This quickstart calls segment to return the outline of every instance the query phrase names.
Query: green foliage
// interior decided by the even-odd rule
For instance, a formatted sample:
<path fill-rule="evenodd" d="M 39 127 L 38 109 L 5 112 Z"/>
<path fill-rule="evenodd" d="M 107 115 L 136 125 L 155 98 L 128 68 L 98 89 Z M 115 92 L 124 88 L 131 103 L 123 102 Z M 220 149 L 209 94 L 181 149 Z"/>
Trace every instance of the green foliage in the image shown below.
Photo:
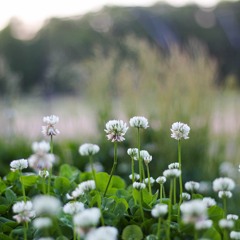
<path fill-rule="evenodd" d="M 140 227 L 136 225 L 130 225 L 126 227 L 125 227 L 122 234 L 122 239 L 125 240 L 139 240 L 143 239 L 143 235 L 142 231 Z"/>

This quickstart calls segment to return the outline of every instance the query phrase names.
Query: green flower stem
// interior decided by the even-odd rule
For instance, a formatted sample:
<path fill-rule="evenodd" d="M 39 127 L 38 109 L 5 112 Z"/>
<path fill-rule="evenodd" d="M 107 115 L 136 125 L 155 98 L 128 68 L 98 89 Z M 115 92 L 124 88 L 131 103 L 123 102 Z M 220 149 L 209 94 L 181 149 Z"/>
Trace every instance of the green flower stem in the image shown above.
<path fill-rule="evenodd" d="M 163 184 L 160 184 L 160 203 L 162 203 L 163 191 Z"/>
<path fill-rule="evenodd" d="M 140 182 L 144 181 L 143 180 L 142 165 L 142 160 L 140 156 L 140 130 L 138 127 L 137 130 L 138 128 L 137 132 L 138 146 L 138 154 L 139 168 Z"/>
<path fill-rule="evenodd" d="M 147 171 L 148 177 L 148 189 L 150 194 L 152 195 L 152 192 L 150 180 L 150 173 L 148 164 L 146 164 Z"/>
<path fill-rule="evenodd" d="M 75 227 L 73 227 L 73 240 L 77 240 L 77 236 Z"/>
<path fill-rule="evenodd" d="M 225 197 L 223 197 L 223 210 L 224 210 L 223 214 L 223 218 L 226 218 L 227 212 L 227 198 Z"/>
<path fill-rule="evenodd" d="M 174 200 L 173 201 L 175 206 L 176 202 L 176 178 L 174 178 L 173 186 L 174 184 L 173 188 L 175 189 L 173 190 L 174 194 Z"/>
<path fill-rule="evenodd" d="M 160 238 L 161 234 L 161 218 L 158 219 L 158 224 L 157 235 L 158 239 L 162 239 Z"/>
<path fill-rule="evenodd" d="M 228 240 L 229 239 L 228 234 L 228 233 L 227 229 L 224 229 L 223 232 L 223 240 Z"/>
<path fill-rule="evenodd" d="M 24 223 L 24 240 L 27 240 L 27 229 L 28 231 L 27 223 Z"/>
<path fill-rule="evenodd" d="M 109 182 L 108 180 L 107 186 L 106 188 L 103 196 L 105 196 L 107 192 L 109 186 L 113 175 L 115 171 L 115 169 L 117 165 L 117 142 L 114 142 L 114 161 L 110 175 Z"/>
<path fill-rule="evenodd" d="M 22 189 L 22 191 L 24 202 L 26 202 L 26 197 L 25 188 L 22 180 L 22 176 L 20 176 L 20 180 Z M 21 173 L 20 172 L 20 174 L 21 174 Z"/>
<path fill-rule="evenodd" d="M 97 183 L 95 169 L 94 170 L 92 155 L 89 155 L 89 160 L 90 164 L 93 177 L 94 180 L 96 185 L 96 190 L 97 188 Z"/>
<path fill-rule="evenodd" d="M 52 169 L 49 169 L 48 184 L 48 192 L 47 190 L 48 194 L 49 196 L 50 194 L 51 183 L 52 173 Z M 53 137 L 51 134 L 50 139 L 50 153 L 53 154 Z"/>
<path fill-rule="evenodd" d="M 132 166 L 132 182 L 133 184 L 135 179 L 134 168 L 134 158 L 132 157 L 131 159 L 132 163 L 131 168 Z"/>
<path fill-rule="evenodd" d="M 178 140 L 178 157 L 179 169 L 181 172 L 180 177 L 179 175 L 179 180 L 180 196 L 180 203 L 182 200 L 182 195 L 183 189 L 182 191 L 183 186 L 182 181 L 182 173 L 181 158 L 181 142 L 182 141 Z"/>
<path fill-rule="evenodd" d="M 168 223 L 167 236 L 167 240 L 168 240 L 172 239 L 170 237 L 170 233 L 171 217 L 172 204 L 172 200 L 173 184 L 173 179 L 171 179 L 170 182 L 170 187 L 169 196 L 168 211 Z"/>
<path fill-rule="evenodd" d="M 43 176 L 41 180 L 42 180 L 42 188 L 43 194 L 46 194 L 46 189 L 45 182 L 45 178 Z"/>
<path fill-rule="evenodd" d="M 143 202 L 143 196 L 142 189 L 138 190 L 140 191 L 140 200 L 139 205 L 140 203 L 140 209 L 143 222 L 145 221 L 143 208 L 142 204 Z"/>
<path fill-rule="evenodd" d="M 196 229 L 194 229 L 194 240 L 198 240 L 198 231 L 197 233 Z"/>

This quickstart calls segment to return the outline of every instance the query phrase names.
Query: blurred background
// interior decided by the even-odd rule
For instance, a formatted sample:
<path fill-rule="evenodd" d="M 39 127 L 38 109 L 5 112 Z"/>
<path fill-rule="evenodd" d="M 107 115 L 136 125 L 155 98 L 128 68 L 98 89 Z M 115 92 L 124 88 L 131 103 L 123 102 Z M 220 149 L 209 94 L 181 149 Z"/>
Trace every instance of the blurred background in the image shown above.
<path fill-rule="evenodd" d="M 149 119 L 150 128 L 142 132 L 142 148 L 148 150 L 153 157 L 150 167 L 154 178 L 160 176 L 169 163 L 177 161 L 177 142 L 169 137 L 172 122 L 181 121 L 191 126 L 190 139 L 183 142 L 183 153 L 184 180 L 209 181 L 220 175 L 230 176 L 239 182 L 238 169 L 240 154 L 240 114 L 239 110 L 240 98 L 239 94 L 240 76 L 240 1 L 186 1 L 176 0 L 160 2 L 150 1 L 88 1 L 89 5 L 75 1 L 43 1 L 39 2 L 26 0 L 15 1 L 11 0 L 1 6 L 0 13 L 1 24 L 0 39 L 0 159 L 1 166 L 0 176 L 4 176 L 9 169 L 9 162 L 15 159 L 28 158 L 31 153 L 31 145 L 33 141 L 48 140 L 41 134 L 42 118 L 53 113 L 61 118 L 57 127 L 62 133 L 55 138 L 55 152 L 59 157 L 59 162 L 72 164 L 84 170 L 88 160 L 78 155 L 78 148 L 82 143 L 89 142 L 98 144 L 101 149 L 95 160 L 101 163 L 107 172 L 112 164 L 112 144 L 107 142 L 104 131 L 105 123 L 112 119 L 122 119 L 127 122 L 134 115 L 142 115 Z M 119 144 L 119 160 L 118 173 L 127 179 L 130 161 L 126 153 L 127 147 L 136 147 L 136 134 L 134 129 L 129 129 L 125 142 Z"/>

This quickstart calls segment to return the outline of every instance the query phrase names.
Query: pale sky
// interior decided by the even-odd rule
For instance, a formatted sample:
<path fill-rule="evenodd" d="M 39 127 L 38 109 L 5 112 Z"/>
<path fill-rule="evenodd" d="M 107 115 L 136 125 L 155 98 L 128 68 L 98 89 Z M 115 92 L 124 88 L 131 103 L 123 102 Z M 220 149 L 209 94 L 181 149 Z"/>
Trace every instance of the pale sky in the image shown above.
<path fill-rule="evenodd" d="M 0 0 L 0 30 L 6 26 L 11 18 L 17 18 L 27 28 L 40 28 L 42 25 L 45 19 L 52 17 L 64 17 L 80 15 L 90 11 L 95 11 L 99 10 L 102 6 L 107 5 L 121 5 L 130 6 L 134 5 L 141 6 L 149 6 L 154 4 L 158 0 Z M 176 6 L 180 6 L 190 2 L 192 2 L 208 7 L 210 7 L 220 1 L 218 0 L 164 0 L 169 3 Z"/>

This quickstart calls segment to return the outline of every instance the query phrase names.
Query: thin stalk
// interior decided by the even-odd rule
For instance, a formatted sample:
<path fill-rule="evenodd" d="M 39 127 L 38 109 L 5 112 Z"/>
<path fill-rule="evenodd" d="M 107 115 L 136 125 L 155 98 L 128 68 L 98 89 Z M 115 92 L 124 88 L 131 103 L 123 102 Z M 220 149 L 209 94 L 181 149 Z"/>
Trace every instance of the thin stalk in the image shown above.
<path fill-rule="evenodd" d="M 160 184 L 160 203 L 162 203 L 163 189 L 163 184 Z"/>
<path fill-rule="evenodd" d="M 181 158 L 181 142 L 182 141 L 178 140 L 178 157 L 179 169 L 181 172 L 180 177 L 179 175 L 179 180 L 180 196 L 180 203 L 182 200 L 182 191 L 183 193 L 182 187 L 183 189 L 182 182 L 182 173 Z"/>
<path fill-rule="evenodd" d="M 223 218 L 226 218 L 227 212 L 227 198 L 225 197 L 223 197 L 223 207 L 224 213 L 223 214 Z"/>
<path fill-rule="evenodd" d="M 89 155 L 89 160 L 90 164 L 93 177 L 94 180 L 96 185 L 96 190 L 97 188 L 97 183 L 95 169 L 94 170 L 92 155 Z"/>
<path fill-rule="evenodd" d="M 77 236 L 75 227 L 73 227 L 73 240 L 77 240 Z"/>
<path fill-rule="evenodd" d="M 140 189 L 140 200 L 139 205 L 140 203 L 140 209 L 143 222 L 145 221 L 143 208 L 142 204 L 143 200 L 143 196 L 142 189 Z"/>
<path fill-rule="evenodd" d="M 173 193 L 174 191 L 174 197 L 173 198 L 174 200 L 173 201 L 175 206 L 176 202 L 176 178 L 174 178 L 174 183 L 173 181 L 174 186 L 173 189 L 174 187 Z"/>
<path fill-rule="evenodd" d="M 198 240 L 198 231 L 197 233 L 196 229 L 194 229 L 194 240 Z"/>
<path fill-rule="evenodd" d="M 133 157 L 131 158 L 132 164 L 131 163 L 132 171 L 132 182 L 133 184 L 135 179 L 134 168 L 134 158 Z"/>
<path fill-rule="evenodd" d="M 228 240 L 229 239 L 228 236 L 228 232 L 225 228 L 223 231 L 223 240 Z"/>
<path fill-rule="evenodd" d="M 24 240 L 27 240 L 27 226 L 25 222 L 24 225 Z"/>
<path fill-rule="evenodd" d="M 114 161 L 110 175 L 109 182 L 108 180 L 107 186 L 106 188 L 103 196 L 105 196 L 107 192 L 109 186 L 113 175 L 115 171 L 115 169 L 117 165 L 117 142 L 114 142 Z"/>
<path fill-rule="evenodd" d="M 140 182 L 144 181 L 143 180 L 142 167 L 142 160 L 140 156 L 140 130 L 138 127 L 137 130 L 138 128 L 137 132 L 138 146 L 138 154 L 139 168 Z"/>
<path fill-rule="evenodd" d="M 26 197 L 25 188 L 22 180 L 22 176 L 20 176 L 20 180 L 22 189 L 22 191 L 24 202 L 26 202 Z"/>
<path fill-rule="evenodd" d="M 148 164 L 146 164 L 147 171 L 148 177 L 148 189 L 150 194 L 152 195 L 152 192 L 150 180 L 150 173 Z"/>
<path fill-rule="evenodd" d="M 170 182 L 170 188 L 169 197 L 168 212 L 168 224 L 167 235 L 167 239 L 170 240 L 170 233 L 171 217 L 172 204 L 172 200 L 173 184 L 173 179 L 171 179 Z"/>
<path fill-rule="evenodd" d="M 49 196 L 50 194 L 51 183 L 52 173 L 52 169 L 53 168 L 49 169 L 48 184 L 48 192 L 47 190 Z M 50 139 L 50 153 L 53 154 L 53 137 L 51 134 Z"/>
<path fill-rule="evenodd" d="M 160 239 L 161 231 L 161 218 L 158 219 L 158 224 L 157 235 L 158 239 Z"/>

